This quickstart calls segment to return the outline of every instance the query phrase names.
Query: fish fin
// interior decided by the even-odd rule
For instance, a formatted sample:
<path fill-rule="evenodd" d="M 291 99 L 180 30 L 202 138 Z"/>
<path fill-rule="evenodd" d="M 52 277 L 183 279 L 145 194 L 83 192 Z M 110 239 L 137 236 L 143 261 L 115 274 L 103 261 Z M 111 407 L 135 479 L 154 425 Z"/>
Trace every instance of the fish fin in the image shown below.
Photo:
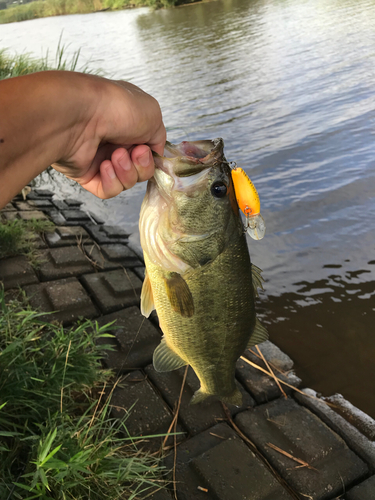
<path fill-rule="evenodd" d="M 161 342 L 154 352 L 153 357 L 153 366 L 157 372 L 166 372 L 178 369 L 179 368 L 188 364 L 178 355 L 169 348 L 164 338 L 162 338 Z"/>
<path fill-rule="evenodd" d="M 148 318 L 153 310 L 155 309 L 152 289 L 150 280 L 146 269 L 145 277 L 143 283 L 141 294 L 141 311 L 142 315 Z"/>
<path fill-rule="evenodd" d="M 174 311 L 178 313 L 183 317 L 192 317 L 194 314 L 194 303 L 192 295 L 190 290 L 186 282 L 180 274 L 176 273 L 171 273 L 170 277 L 165 279 L 165 284 L 168 298 Z"/>
<path fill-rule="evenodd" d="M 232 394 L 228 396 L 222 397 L 220 397 L 220 400 L 224 403 L 233 405 L 237 407 L 241 407 L 243 402 L 243 398 L 241 393 L 239 389 L 236 387 Z"/>
<path fill-rule="evenodd" d="M 247 345 L 247 349 L 255 345 L 263 342 L 267 340 L 269 336 L 268 335 L 267 329 L 263 326 L 257 318 L 256 319 L 255 326 L 252 334 Z"/>
<path fill-rule="evenodd" d="M 190 401 L 190 404 L 196 404 L 201 402 L 211 395 L 203 391 L 202 388 L 199 388 L 194 394 Z"/>
<path fill-rule="evenodd" d="M 251 266 L 252 280 L 254 291 L 255 296 L 257 297 L 259 296 L 258 292 L 258 288 L 264 290 L 263 285 L 264 279 L 261 275 L 262 271 L 259 267 L 255 266 L 252 262 Z"/>

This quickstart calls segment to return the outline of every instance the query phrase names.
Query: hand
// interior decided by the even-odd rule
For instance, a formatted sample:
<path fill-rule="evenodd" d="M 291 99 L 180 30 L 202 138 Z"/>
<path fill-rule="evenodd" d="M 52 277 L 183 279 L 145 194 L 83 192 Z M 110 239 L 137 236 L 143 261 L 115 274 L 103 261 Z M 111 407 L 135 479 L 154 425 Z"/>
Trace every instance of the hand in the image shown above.
<path fill-rule="evenodd" d="M 90 109 L 88 120 L 78 127 L 71 144 L 60 160 L 52 166 L 56 169 L 80 184 L 88 191 L 103 199 L 110 198 L 131 187 L 137 182 L 148 180 L 154 174 L 154 163 L 151 149 L 162 155 L 166 139 L 166 133 L 159 105 L 156 100 L 132 84 L 121 81 L 117 82 L 96 78 L 97 88 L 96 98 L 100 97 Z"/>

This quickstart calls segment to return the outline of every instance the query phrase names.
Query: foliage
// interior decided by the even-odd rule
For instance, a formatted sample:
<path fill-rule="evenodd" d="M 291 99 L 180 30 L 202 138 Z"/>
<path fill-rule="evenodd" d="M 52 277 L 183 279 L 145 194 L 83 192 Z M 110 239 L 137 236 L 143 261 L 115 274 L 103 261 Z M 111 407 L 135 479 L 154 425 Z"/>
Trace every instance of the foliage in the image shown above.
<path fill-rule="evenodd" d="M 27 54 L 11 55 L 4 49 L 0 50 L 0 80 L 7 78 L 24 75 L 31 73 L 53 69 L 58 70 L 63 70 L 74 71 L 78 69 L 78 64 L 80 53 L 80 51 L 76 51 L 70 58 L 67 58 L 66 53 L 66 46 L 62 44 L 62 37 L 60 37 L 55 57 L 55 61 L 51 64 L 49 62 L 49 56 L 48 52 L 44 58 L 36 59 Z M 78 70 L 84 72 L 91 72 L 86 65 Z M 25 7 L 40 2 L 33 2 L 29 4 L 24 4 Z M 0 11 L 0 24 L 1 20 L 2 12 L 8 12 L 6 11 Z M 10 11 L 14 9 L 13 7 Z"/>
<path fill-rule="evenodd" d="M 0 258 L 22 254 L 27 255 L 32 262 L 34 260 L 35 248 L 35 239 L 38 234 L 53 231 L 55 227 L 52 222 L 45 220 L 17 220 L 0 223 Z"/>
<path fill-rule="evenodd" d="M 102 370 L 100 364 L 101 350 L 109 346 L 98 347 L 97 340 L 102 337 L 108 337 L 111 324 L 101 327 L 96 323 L 86 321 L 73 328 L 64 330 L 61 326 L 40 321 L 40 315 L 16 300 L 5 301 L 4 293 L 0 289 L 0 498 L 16 500 L 113 500 L 121 498 L 136 498 L 137 493 L 154 486 L 160 472 L 156 459 L 144 454 L 140 455 L 132 441 L 124 437 L 128 435 L 124 421 L 110 417 L 110 391 L 105 388 L 109 386 L 110 372 Z"/>
<path fill-rule="evenodd" d="M 183 3 L 187 3 L 192 0 L 37 0 L 26 4 L 14 6 L 4 10 L 0 11 L 0 23 L 4 23 L 17 22 L 25 20 L 51 16 L 70 14 L 96 12 L 106 10 L 118 10 L 126 8 L 143 6 L 160 7 L 165 7 L 174 6 Z"/>

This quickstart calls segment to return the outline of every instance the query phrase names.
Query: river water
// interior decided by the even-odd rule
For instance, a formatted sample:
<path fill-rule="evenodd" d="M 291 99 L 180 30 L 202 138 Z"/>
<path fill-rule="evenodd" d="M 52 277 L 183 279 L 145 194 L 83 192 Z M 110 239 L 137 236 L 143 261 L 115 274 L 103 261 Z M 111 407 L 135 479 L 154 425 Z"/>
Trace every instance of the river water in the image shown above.
<path fill-rule="evenodd" d="M 29 52 L 36 56 L 54 54 L 62 32 L 67 55 L 81 48 L 81 62 L 103 70 L 106 75 L 129 80 L 155 96 L 161 104 L 169 140 L 173 142 L 223 137 L 226 145 L 226 156 L 247 171 L 259 191 L 267 230 L 265 238 L 261 242 L 249 241 L 253 262 L 263 269 L 266 282 L 258 307 L 272 340 L 294 359 L 297 371 L 304 384 L 326 395 L 339 392 L 370 415 L 375 416 L 375 128 L 375 6 L 372 0 L 218 0 L 173 9 L 156 11 L 143 9 L 49 18 L 0 26 L 0 47 L 8 47 L 11 52 Z M 101 201 L 58 178 L 59 192 L 84 199 L 86 207 L 102 215 L 105 220 L 136 233 L 139 209 L 145 188 L 140 185 L 112 200 Z"/>

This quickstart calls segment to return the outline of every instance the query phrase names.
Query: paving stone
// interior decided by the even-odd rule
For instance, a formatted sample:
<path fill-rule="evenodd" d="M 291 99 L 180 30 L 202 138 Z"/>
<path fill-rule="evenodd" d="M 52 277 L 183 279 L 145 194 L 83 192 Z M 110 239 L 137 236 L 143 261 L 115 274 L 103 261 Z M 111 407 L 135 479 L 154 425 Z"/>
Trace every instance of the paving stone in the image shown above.
<path fill-rule="evenodd" d="M 280 390 L 274 379 L 251 366 L 243 360 L 239 359 L 236 366 L 236 376 L 243 385 L 253 396 L 257 403 L 261 404 L 280 397 Z M 285 375 L 280 373 L 275 370 L 280 379 L 295 387 L 299 387 L 302 381 L 293 372 L 289 372 Z M 247 350 L 243 356 L 247 358 L 266 369 L 266 366 L 257 358 Z M 292 389 L 286 386 L 283 386 L 284 391 L 288 394 L 292 393 Z"/>
<path fill-rule="evenodd" d="M 65 199 L 64 201 L 67 206 L 68 204 L 68 207 L 80 207 L 82 204 L 82 202 L 78 200 L 72 199 Z"/>
<path fill-rule="evenodd" d="M 171 500 L 172 498 L 171 494 L 169 490 L 165 488 L 161 489 L 160 489 L 150 496 L 150 491 L 146 491 L 144 495 L 144 498 L 148 500 Z"/>
<path fill-rule="evenodd" d="M 14 257 L 6 258 L 0 260 L 0 279 L 3 283 L 5 290 L 34 283 L 38 283 L 38 279 L 33 269 L 25 256 L 16 256 Z"/>
<path fill-rule="evenodd" d="M 200 383 L 196 375 L 191 367 L 189 367 L 180 407 L 179 416 L 180 420 L 192 436 L 216 424 L 218 421 L 227 419 L 221 402 L 215 398 L 208 398 L 199 404 L 191 405 L 190 401 L 195 391 L 200 387 Z M 144 369 L 150 379 L 158 388 L 170 407 L 173 408 L 179 397 L 183 378 L 185 370 L 185 367 L 169 372 L 160 373 L 155 371 L 151 364 Z M 228 407 L 231 413 L 235 414 L 255 405 L 254 401 L 248 393 L 238 384 L 240 390 L 243 396 L 243 404 L 240 409 L 232 405 Z"/>
<path fill-rule="evenodd" d="M 61 210 L 62 214 L 68 222 L 74 222 L 79 221 L 86 222 L 91 221 L 90 217 L 84 212 L 78 209 L 74 210 L 74 209 L 70 210 Z"/>
<path fill-rule="evenodd" d="M 62 200 L 56 199 L 57 200 L 52 200 L 53 205 L 59 210 L 65 210 L 69 209 L 68 205 Z"/>
<path fill-rule="evenodd" d="M 51 209 L 47 209 L 49 210 L 45 210 L 45 211 L 48 215 L 55 225 L 61 226 L 65 226 L 67 225 L 67 221 L 66 220 L 63 216 L 60 211 Z"/>
<path fill-rule="evenodd" d="M 81 241 L 83 245 L 87 242 L 91 241 L 89 236 L 85 229 L 79 226 L 60 226 L 52 233 L 47 233 L 45 237 L 50 247 L 57 247 L 73 245 L 77 245 L 77 241 Z"/>
<path fill-rule="evenodd" d="M 145 266 L 138 266 L 140 267 L 135 267 L 133 270 L 138 277 L 142 280 L 144 280 L 145 274 Z"/>
<path fill-rule="evenodd" d="M 35 189 L 30 193 L 29 197 L 33 192 L 38 198 L 51 198 L 54 194 L 55 193 L 51 191 L 46 189 Z"/>
<path fill-rule="evenodd" d="M 24 287 L 27 295 L 32 306 L 44 312 L 48 312 L 57 311 L 52 314 L 47 315 L 43 318 L 49 321 L 56 320 L 60 321 L 64 324 L 68 324 L 73 322 L 80 318 L 91 318 L 98 316 L 98 312 L 80 283 L 76 278 L 69 278 L 56 281 L 41 283 L 37 285 L 29 285 Z"/>
<path fill-rule="evenodd" d="M 370 440 L 360 432 L 357 428 L 352 425 L 344 418 L 331 408 L 322 400 L 317 398 L 317 393 L 310 389 L 304 389 L 303 391 L 308 395 L 296 394 L 295 397 L 298 401 L 311 410 L 317 415 L 330 427 L 345 440 L 349 447 L 367 463 L 371 471 L 375 473 L 375 442 Z M 307 396 L 314 396 L 312 398 Z"/>
<path fill-rule="evenodd" d="M 4 221 L 12 221 L 18 219 L 18 212 L 16 211 L 2 211 L 1 214 L 1 216 Z"/>
<path fill-rule="evenodd" d="M 276 345 L 269 341 L 265 341 L 258 345 L 261 352 L 268 363 L 273 367 L 284 372 L 292 370 L 294 364 L 291 358 L 277 347 Z M 264 368 L 264 362 L 257 355 L 259 354 L 255 346 L 250 350 L 246 351 L 247 358 L 254 363 Z"/>
<path fill-rule="evenodd" d="M 84 226 L 85 228 L 95 241 L 100 244 L 113 243 L 127 243 L 129 235 L 120 227 L 116 226 L 103 225 L 99 225 L 92 223 L 86 223 Z"/>
<path fill-rule="evenodd" d="M 375 500 L 375 476 L 373 476 L 356 486 L 349 491 L 345 496 L 345 500 Z"/>
<path fill-rule="evenodd" d="M 81 278 L 83 283 L 93 297 L 96 302 L 104 313 L 109 313 L 127 307 L 135 305 L 139 305 L 142 283 L 136 275 L 131 270 L 120 269 L 112 271 L 108 271 L 94 274 L 85 275 Z"/>
<path fill-rule="evenodd" d="M 106 221 L 96 214 L 90 211 L 87 213 L 89 214 L 91 219 L 93 219 L 97 224 L 102 225 L 100 224 L 105 224 Z"/>
<path fill-rule="evenodd" d="M 35 205 L 34 206 L 32 201 L 19 201 L 14 203 L 15 207 L 20 211 L 27 211 L 31 210 L 35 211 L 36 210 L 36 206 Z"/>
<path fill-rule="evenodd" d="M 136 371 L 131 374 L 121 383 L 121 387 L 116 387 L 111 398 L 112 413 L 114 417 L 119 418 L 126 417 L 125 425 L 130 436 L 135 437 L 163 434 L 166 435 L 172 421 L 173 417 L 163 400 L 157 395 L 152 387 L 143 373 L 139 371 Z M 159 437 L 146 439 L 139 443 L 140 447 L 154 448 L 159 449 L 163 441 L 164 437 Z"/>
<path fill-rule="evenodd" d="M 1 210 L 3 211 L 7 211 L 7 212 L 11 211 L 15 211 L 16 210 L 12 204 L 13 203 L 9 203 Z"/>
<path fill-rule="evenodd" d="M 85 250 L 88 256 L 95 262 L 99 269 L 107 270 L 114 269 L 121 267 L 133 267 L 141 265 L 141 263 L 135 254 L 124 244 L 107 244 L 99 246 L 96 242 L 89 245 L 85 245 Z"/>
<path fill-rule="evenodd" d="M 347 447 L 344 441 L 309 410 L 299 405 L 292 399 L 286 399 L 280 399 L 239 414 L 234 420 L 244 434 L 248 436 L 272 465 L 294 490 L 304 497 L 314 500 L 328 500 L 340 494 L 355 482 L 366 476 L 368 469 L 365 463 Z M 299 467 L 296 462 L 270 447 L 269 444 L 273 444 L 296 458 L 304 460 L 318 471 Z"/>
<path fill-rule="evenodd" d="M 29 202 L 31 206 L 32 206 L 36 208 L 53 208 L 53 204 L 52 203 L 49 199 L 45 199 L 41 198 L 41 199 L 30 200 Z"/>
<path fill-rule="evenodd" d="M 176 476 L 177 494 L 179 500 L 240 500 L 246 499 L 257 500 L 277 500 L 292 499 L 289 495 L 265 467 L 247 447 L 227 424 L 221 423 L 209 429 L 179 445 L 177 449 L 176 466 Z M 167 469 L 172 469 L 174 458 L 172 453 L 165 460 Z M 206 488 L 207 492 L 201 490 L 197 487 Z"/>
<path fill-rule="evenodd" d="M 265 466 L 243 442 L 238 440 L 226 440 L 196 458 L 192 459 L 192 465 L 203 479 L 204 486 L 219 500 L 262 500 L 266 498 L 288 499 L 292 498 L 284 489 Z M 230 461 L 225 458 L 230 456 Z"/>
<path fill-rule="evenodd" d="M 114 329 L 110 332 L 116 338 L 104 338 L 100 339 L 100 343 L 105 344 L 111 344 L 115 350 L 106 352 L 104 361 L 107 367 L 119 373 L 138 368 L 144 367 L 152 362 L 152 358 L 154 350 L 160 342 L 161 335 L 151 322 L 142 316 L 138 307 L 134 306 L 102 317 L 97 321 L 101 326 L 115 320 Z"/>
<path fill-rule="evenodd" d="M 46 281 L 73 276 L 79 276 L 85 273 L 94 271 L 94 269 L 86 257 L 77 246 L 70 246 L 72 247 L 50 249 L 40 252 L 38 256 L 38 262 L 39 264 L 38 271 L 41 281 Z"/>
<path fill-rule="evenodd" d="M 48 247 L 41 235 L 36 233 L 34 233 L 30 235 L 30 240 L 31 240 L 34 247 L 34 248 L 39 249 L 44 249 L 48 248 Z"/>
<path fill-rule="evenodd" d="M 19 211 L 18 213 L 19 217 L 23 220 L 34 220 L 32 219 L 39 220 L 48 220 L 48 218 L 42 211 L 34 210 L 31 210 L 27 211 Z"/>
<path fill-rule="evenodd" d="M 375 441 L 375 420 L 368 415 L 363 412 L 359 409 L 355 407 L 340 394 L 336 394 L 329 397 L 321 398 L 325 401 L 334 405 L 333 410 L 344 418 L 355 427 L 364 435 L 371 441 Z"/>

